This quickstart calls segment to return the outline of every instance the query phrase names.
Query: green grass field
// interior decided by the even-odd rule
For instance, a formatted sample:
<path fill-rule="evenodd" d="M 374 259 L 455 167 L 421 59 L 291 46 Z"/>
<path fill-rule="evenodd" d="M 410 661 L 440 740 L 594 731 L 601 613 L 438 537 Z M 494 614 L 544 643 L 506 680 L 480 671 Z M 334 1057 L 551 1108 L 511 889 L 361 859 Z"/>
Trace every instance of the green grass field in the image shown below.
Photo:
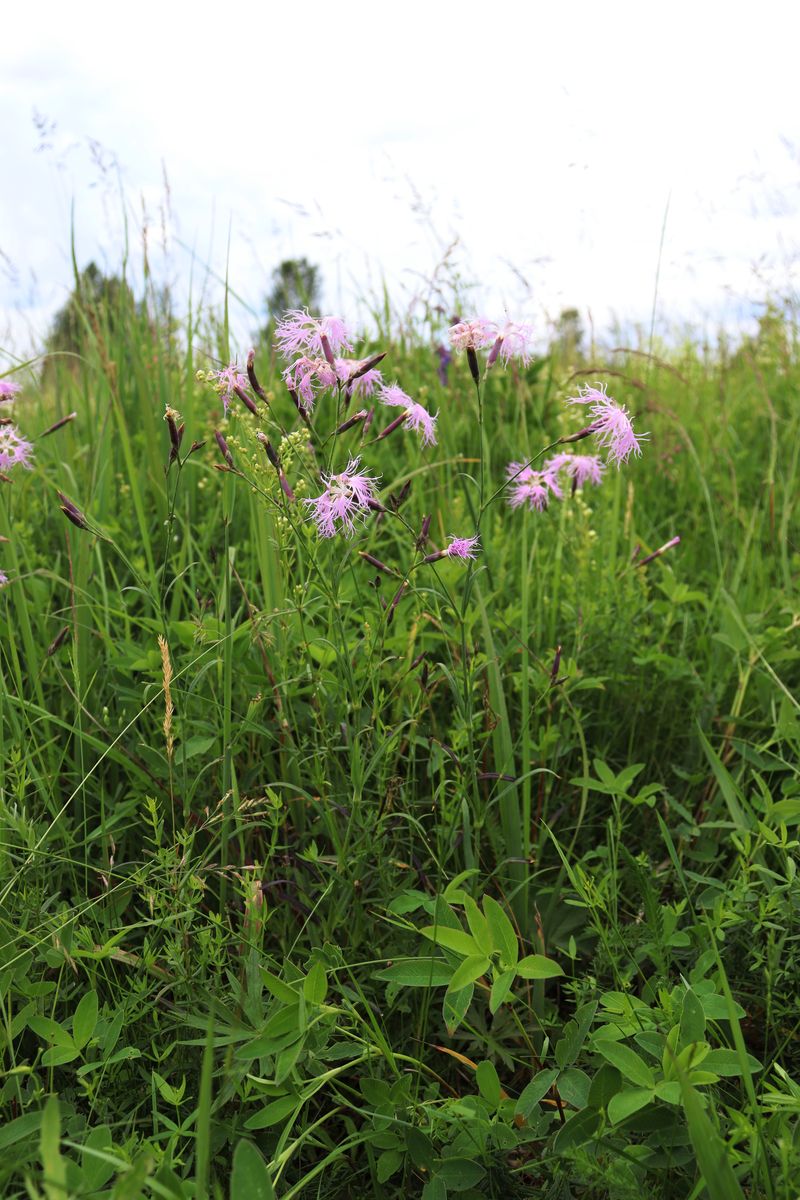
<path fill-rule="evenodd" d="M 216 390 L 198 376 L 230 360 L 226 314 L 191 311 L 179 321 L 121 290 L 79 310 L 77 349 L 7 374 L 24 388 L 7 410 L 35 448 L 33 470 L 13 466 L 0 484 L 0 732 L 2 1109 L 0 1191 L 4 1197 L 222 1198 L 684 1198 L 795 1198 L 800 1171 L 800 1082 L 797 828 L 800 821 L 797 489 L 800 448 L 800 358 L 792 316 L 774 308 L 739 349 L 630 347 L 493 365 L 476 390 L 465 356 L 455 352 L 443 387 L 435 349 L 445 325 L 395 333 L 384 316 L 356 353 L 386 352 L 382 373 L 439 416 L 435 447 L 402 428 L 381 440 L 391 409 L 334 436 L 345 417 L 343 392 L 320 394 L 309 427 L 298 418 L 269 343 L 256 347 L 256 416 L 235 396 L 226 419 Z M 634 414 L 644 453 L 542 512 L 508 507 L 505 470 L 581 428 L 581 413 L 563 400 L 599 382 Z M 350 537 L 319 538 L 304 503 L 355 454 L 379 481 L 379 504 Z M 481 551 L 475 561 L 421 560 L 480 525 Z M 257 431 L 270 438 L 295 501 L 287 499 Z M 186 430 L 172 463 L 166 408 Z M 427 545 L 416 548 L 424 515 L 432 517 Z M 642 563 L 675 536 L 680 544 Z"/>

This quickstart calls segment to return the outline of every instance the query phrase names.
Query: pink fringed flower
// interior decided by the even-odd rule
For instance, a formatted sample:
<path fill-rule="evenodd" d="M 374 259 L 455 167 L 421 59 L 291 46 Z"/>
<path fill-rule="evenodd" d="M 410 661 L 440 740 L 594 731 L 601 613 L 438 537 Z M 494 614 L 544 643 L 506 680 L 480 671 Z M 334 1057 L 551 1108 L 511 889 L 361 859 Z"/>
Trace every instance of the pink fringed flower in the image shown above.
<path fill-rule="evenodd" d="M 475 559 L 476 553 L 479 549 L 479 537 L 461 538 L 453 537 L 444 552 L 449 557 L 463 559 Z"/>
<path fill-rule="evenodd" d="M 19 432 L 14 425 L 0 426 L 0 469 L 7 470 L 18 464 L 30 469 L 32 465 L 31 459 L 33 452 L 32 444 L 20 436 Z"/>
<path fill-rule="evenodd" d="M 303 500 L 310 510 L 321 537 L 331 538 L 340 530 L 348 537 L 355 532 L 355 518 L 365 516 L 375 498 L 376 479 L 358 470 L 361 461 L 358 457 L 350 460 L 343 472 L 324 477 L 325 489 L 319 497 Z"/>
<path fill-rule="evenodd" d="M 324 357 L 312 359 L 303 355 L 282 373 L 288 387 L 299 394 L 303 401 L 307 412 L 310 412 L 315 401 L 317 391 L 322 388 L 335 386 L 338 381 L 338 377 L 334 367 L 329 364 Z"/>
<path fill-rule="evenodd" d="M 383 381 L 382 373 L 374 368 L 357 375 L 359 369 L 369 360 L 350 360 L 339 357 L 335 359 L 335 368 L 338 378 L 345 386 L 349 386 L 350 394 L 357 399 L 361 397 L 366 398 L 373 394 L 377 386 L 381 385 Z M 353 379 L 354 374 L 358 377 Z"/>
<path fill-rule="evenodd" d="M 606 466 L 598 456 L 584 455 L 574 455 L 567 453 L 558 453 L 545 461 L 542 467 L 544 472 L 556 475 L 563 470 L 573 482 L 573 489 L 582 488 L 588 481 L 599 487 Z"/>
<path fill-rule="evenodd" d="M 472 559 L 476 558 L 476 551 L 480 549 L 478 536 L 469 538 L 461 538 L 453 537 L 446 548 L 434 552 L 424 558 L 423 563 L 433 563 L 445 558 Z"/>
<path fill-rule="evenodd" d="M 450 328 L 448 332 L 452 346 L 457 350 L 475 350 L 491 344 L 497 336 L 496 326 L 491 322 L 483 318 L 477 318 L 472 320 L 459 322 Z"/>
<path fill-rule="evenodd" d="M 381 387 L 380 398 L 382 403 L 387 406 L 405 409 L 405 428 L 422 433 L 421 443 L 423 447 L 436 444 L 436 423 L 438 414 L 434 415 L 428 412 L 424 406 L 413 401 L 397 384 Z"/>
<path fill-rule="evenodd" d="M 234 361 L 222 370 L 208 373 L 206 377 L 208 381 L 213 383 L 214 388 L 222 399 L 224 411 L 226 416 L 236 388 L 246 389 L 249 383 L 248 376 L 239 370 L 237 363 Z"/>
<path fill-rule="evenodd" d="M 6 574 L 0 569 L 0 588 L 2 588 L 8 584 L 8 578 Z"/>
<path fill-rule="evenodd" d="M 14 399 L 21 389 L 21 385 L 11 380 L 2 379 L 0 382 L 0 403 L 10 401 Z"/>
<path fill-rule="evenodd" d="M 546 466 L 541 470 L 537 470 L 518 462 L 511 462 L 507 468 L 507 474 L 513 482 L 509 496 L 509 505 L 515 509 L 527 503 L 531 509 L 542 511 L 547 508 L 551 495 L 560 500 L 564 497 L 557 479 L 556 468 Z"/>
<path fill-rule="evenodd" d="M 586 483 L 591 483 L 597 486 L 601 484 L 605 466 L 599 456 L 584 455 L 566 456 L 567 461 L 565 467 L 576 488 L 583 488 Z"/>
<path fill-rule="evenodd" d="M 627 409 L 605 394 L 605 386 L 598 387 L 582 387 L 578 396 L 569 398 L 567 402 L 573 404 L 590 405 L 589 412 L 593 419 L 589 429 L 596 437 L 599 445 L 608 449 L 608 461 L 615 463 L 618 467 L 629 459 L 631 454 L 641 456 L 640 442 L 649 435 L 636 435 Z"/>
<path fill-rule="evenodd" d="M 508 321 L 503 327 L 495 326 L 495 339 L 486 364 L 491 367 L 499 356 L 507 364 L 511 358 L 519 358 L 526 366 L 532 357 L 532 349 L 533 329 L 529 324 Z"/>
<path fill-rule="evenodd" d="M 349 332 L 343 320 L 337 317 L 329 316 L 317 319 L 311 316 L 306 310 L 290 310 L 276 326 L 275 344 L 281 352 L 287 358 L 303 350 L 313 357 L 323 357 L 333 366 L 334 356 L 344 351 L 352 352 Z"/>

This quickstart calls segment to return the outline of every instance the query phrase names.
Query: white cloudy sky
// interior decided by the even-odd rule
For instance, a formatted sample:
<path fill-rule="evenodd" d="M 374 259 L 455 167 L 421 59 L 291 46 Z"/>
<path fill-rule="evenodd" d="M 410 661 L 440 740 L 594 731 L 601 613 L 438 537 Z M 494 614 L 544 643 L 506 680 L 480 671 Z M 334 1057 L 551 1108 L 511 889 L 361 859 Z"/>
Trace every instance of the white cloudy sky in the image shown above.
<path fill-rule="evenodd" d="M 800 4 L 785 2 L 565 3 L 408 0 L 396 5 L 378 2 L 189 4 L 140 0 L 134 5 L 41 1 L 5 8 L 0 49 L 0 102 L 4 175 L 0 196 L 0 344 L 37 335 L 70 288 L 70 227 L 73 216 L 79 265 L 94 257 L 111 269 L 121 260 L 121 211 L 127 212 L 132 263 L 140 261 L 142 209 L 149 213 L 153 265 L 182 287 L 200 288 L 207 270 L 228 278 L 245 304 L 257 309 L 273 267 L 281 258 L 304 254 L 323 265 L 328 306 L 353 308 L 354 298 L 388 279 L 398 307 L 420 290 L 452 243 L 450 262 L 465 282 L 478 284 L 475 307 L 545 322 L 564 306 L 578 305 L 602 331 L 614 320 L 649 323 L 664 228 L 657 306 L 662 330 L 684 322 L 745 326 L 769 288 L 792 288 L 800 249 L 800 118 L 796 64 Z M 165 172 L 169 182 L 166 257 L 160 245 Z M 233 313 L 239 329 L 252 329 L 253 319 L 243 306 Z"/>

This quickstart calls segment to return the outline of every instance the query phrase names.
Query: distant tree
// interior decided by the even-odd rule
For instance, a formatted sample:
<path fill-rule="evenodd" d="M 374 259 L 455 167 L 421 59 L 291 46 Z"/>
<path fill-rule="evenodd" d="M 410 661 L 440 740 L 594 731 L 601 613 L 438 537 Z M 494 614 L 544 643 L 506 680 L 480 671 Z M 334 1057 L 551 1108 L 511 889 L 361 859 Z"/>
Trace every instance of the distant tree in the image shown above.
<path fill-rule="evenodd" d="M 77 277 L 73 290 L 65 303 L 54 316 L 45 343 L 46 353 L 65 352 L 82 355 L 92 338 L 108 334 L 130 319 L 137 307 L 132 292 L 126 281 L 116 276 L 105 276 L 92 260 Z"/>
<path fill-rule="evenodd" d="M 562 311 L 556 323 L 553 348 L 563 363 L 568 364 L 580 361 L 583 356 L 583 341 L 584 333 L 579 312 L 576 308 L 567 308 Z"/>
<path fill-rule="evenodd" d="M 283 261 L 273 270 L 270 290 L 267 295 L 265 303 L 269 322 L 275 323 L 287 310 L 301 308 L 318 309 L 320 302 L 320 268 L 303 257 Z"/>

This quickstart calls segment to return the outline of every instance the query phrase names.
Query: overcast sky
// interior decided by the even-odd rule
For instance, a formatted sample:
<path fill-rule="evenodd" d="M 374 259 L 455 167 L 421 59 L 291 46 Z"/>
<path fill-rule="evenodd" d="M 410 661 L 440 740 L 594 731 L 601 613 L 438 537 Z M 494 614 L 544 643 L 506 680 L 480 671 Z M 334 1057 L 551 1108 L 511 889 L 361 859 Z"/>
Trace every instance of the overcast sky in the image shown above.
<path fill-rule="evenodd" d="M 132 264 L 140 262 L 142 213 L 147 211 L 153 265 L 182 289 L 225 276 L 244 302 L 234 316 L 245 337 L 278 261 L 302 254 L 323 265 L 327 307 L 348 310 L 386 276 L 398 308 L 409 302 L 444 257 L 464 283 L 476 283 L 475 308 L 488 315 L 532 319 L 542 331 L 563 306 L 579 306 L 602 332 L 615 320 L 649 325 L 663 235 L 658 292 L 659 328 L 695 323 L 747 327 L 769 287 L 787 290 L 796 282 L 800 235 L 800 116 L 796 63 L 800 18 L 798 3 L 569 3 L 373 2 L 195 5 L 138 0 L 135 5 L 41 2 L 5 8 L 0 56 L 0 105 L 5 183 L 0 191 L 0 344 L 41 333 L 71 287 L 70 228 L 73 215 L 79 266 L 94 258 L 113 270 L 121 260 L 123 211 L 127 214 Z"/>

